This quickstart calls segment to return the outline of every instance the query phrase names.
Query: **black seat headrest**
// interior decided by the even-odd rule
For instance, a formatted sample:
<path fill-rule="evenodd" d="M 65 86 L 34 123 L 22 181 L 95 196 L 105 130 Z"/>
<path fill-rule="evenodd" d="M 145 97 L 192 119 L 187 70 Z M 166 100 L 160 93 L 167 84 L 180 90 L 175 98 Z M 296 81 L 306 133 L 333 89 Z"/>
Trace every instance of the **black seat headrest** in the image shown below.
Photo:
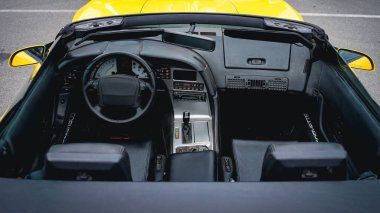
<path fill-rule="evenodd" d="M 48 152 L 46 156 L 46 174 L 48 179 L 73 180 L 117 180 L 132 181 L 129 158 L 128 154 L 124 146 L 114 144 L 92 143 L 78 143 L 76 144 L 65 144 L 53 145 Z"/>
<path fill-rule="evenodd" d="M 347 154 L 343 147 L 339 144 L 333 143 L 323 143 L 305 142 L 303 143 L 279 144 L 273 144 L 268 147 L 265 155 L 262 170 L 262 175 L 261 180 L 268 181 L 302 180 L 341 180 L 347 178 Z"/>

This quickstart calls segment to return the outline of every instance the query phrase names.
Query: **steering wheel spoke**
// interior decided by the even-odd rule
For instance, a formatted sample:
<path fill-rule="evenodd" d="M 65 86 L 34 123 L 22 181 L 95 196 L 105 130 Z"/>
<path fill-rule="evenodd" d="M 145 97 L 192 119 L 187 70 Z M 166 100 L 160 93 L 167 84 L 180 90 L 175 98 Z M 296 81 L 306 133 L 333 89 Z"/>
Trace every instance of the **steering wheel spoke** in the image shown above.
<path fill-rule="evenodd" d="M 146 90 L 150 92 L 151 93 L 155 92 L 154 91 L 154 88 L 148 83 L 144 81 L 140 81 L 140 87 L 141 87 L 143 91 L 147 91 Z"/>
<path fill-rule="evenodd" d="M 96 104 L 93 108 L 96 112 L 101 113 L 102 107 L 98 104 Z"/>
<path fill-rule="evenodd" d="M 154 92 L 154 88 L 149 84 L 148 83 L 146 87 L 152 94 Z"/>
<path fill-rule="evenodd" d="M 99 80 L 97 79 L 93 79 L 89 80 L 84 86 L 84 88 L 87 92 L 87 89 L 91 88 L 97 90 L 98 90 L 98 88 Z"/>
<path fill-rule="evenodd" d="M 144 111 L 144 107 L 143 109 L 141 106 L 136 109 L 136 114 L 139 114 Z"/>

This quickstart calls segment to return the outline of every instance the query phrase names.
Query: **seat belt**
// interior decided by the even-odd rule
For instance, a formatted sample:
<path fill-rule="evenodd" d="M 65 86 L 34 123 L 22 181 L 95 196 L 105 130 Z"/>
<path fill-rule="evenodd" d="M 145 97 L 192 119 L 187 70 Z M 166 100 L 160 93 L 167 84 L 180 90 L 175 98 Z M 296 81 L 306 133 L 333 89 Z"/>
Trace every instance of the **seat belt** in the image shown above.
<path fill-rule="evenodd" d="M 70 115 L 69 116 L 70 100 L 72 88 L 70 85 L 66 85 L 61 88 L 61 89 L 59 93 L 56 97 L 55 104 L 55 108 L 53 120 L 53 133 L 52 142 L 53 144 L 64 143 L 66 142 L 70 132 L 71 127 L 75 119 L 76 115 L 76 113 L 70 113 Z"/>

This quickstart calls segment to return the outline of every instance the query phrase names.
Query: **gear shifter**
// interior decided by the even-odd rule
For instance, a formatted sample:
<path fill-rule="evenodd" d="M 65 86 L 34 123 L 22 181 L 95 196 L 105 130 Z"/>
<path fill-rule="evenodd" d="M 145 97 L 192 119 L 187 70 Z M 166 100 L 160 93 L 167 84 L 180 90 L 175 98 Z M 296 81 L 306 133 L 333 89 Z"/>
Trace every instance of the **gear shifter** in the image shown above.
<path fill-rule="evenodd" d="M 183 113 L 183 118 L 182 131 L 182 135 L 183 143 L 192 143 L 192 127 L 190 123 L 190 112 L 186 112 L 188 111 L 184 112 Z"/>

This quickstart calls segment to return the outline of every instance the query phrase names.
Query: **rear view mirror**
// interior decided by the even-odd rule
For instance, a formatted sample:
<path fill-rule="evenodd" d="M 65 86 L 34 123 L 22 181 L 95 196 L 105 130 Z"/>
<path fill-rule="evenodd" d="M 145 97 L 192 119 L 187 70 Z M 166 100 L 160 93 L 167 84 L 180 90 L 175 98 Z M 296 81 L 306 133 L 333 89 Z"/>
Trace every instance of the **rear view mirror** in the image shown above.
<path fill-rule="evenodd" d="M 8 62 L 9 66 L 14 67 L 26 66 L 31 65 L 42 63 L 43 58 L 45 53 L 45 46 L 43 45 L 37 45 L 39 46 L 34 46 L 28 47 L 18 50 L 11 55 Z"/>
<path fill-rule="evenodd" d="M 375 63 L 373 59 L 369 56 L 368 55 L 358 51 L 347 49 L 343 49 L 343 48 L 338 50 L 339 55 L 344 59 L 349 66 L 351 68 L 370 71 L 375 71 Z"/>

